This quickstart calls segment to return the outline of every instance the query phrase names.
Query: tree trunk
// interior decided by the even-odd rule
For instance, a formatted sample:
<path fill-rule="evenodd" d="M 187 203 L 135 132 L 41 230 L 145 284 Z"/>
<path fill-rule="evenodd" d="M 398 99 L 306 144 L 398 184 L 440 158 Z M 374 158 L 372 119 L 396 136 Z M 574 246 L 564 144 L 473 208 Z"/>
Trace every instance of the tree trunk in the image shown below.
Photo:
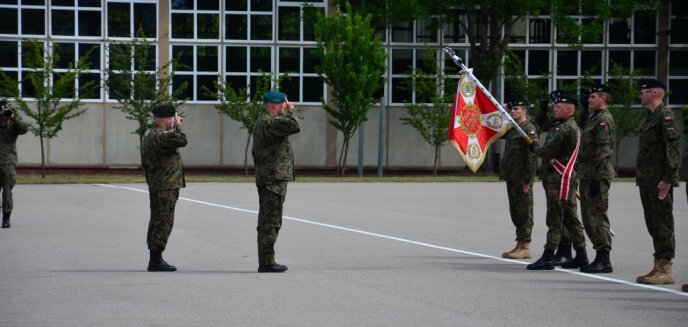
<path fill-rule="evenodd" d="M 345 168 L 348 151 L 349 139 L 345 139 L 343 143 L 341 152 L 340 153 L 340 161 L 338 170 L 338 174 L 343 177 L 345 173 Z"/>
<path fill-rule="evenodd" d="M 437 171 L 439 159 L 439 155 L 440 145 L 435 145 L 435 152 L 433 170 L 433 176 L 437 176 Z"/>
<path fill-rule="evenodd" d="M 248 162 L 247 160 L 248 156 L 248 152 L 250 141 L 252 136 L 251 133 L 248 133 L 248 136 L 245 148 L 244 164 L 245 172 L 245 176 L 248 177 Z"/>
<path fill-rule="evenodd" d="M 40 141 L 41 153 L 41 177 L 44 178 L 45 178 L 45 157 L 44 144 L 43 137 L 39 136 Z M 38 134 L 42 134 L 42 132 Z"/>

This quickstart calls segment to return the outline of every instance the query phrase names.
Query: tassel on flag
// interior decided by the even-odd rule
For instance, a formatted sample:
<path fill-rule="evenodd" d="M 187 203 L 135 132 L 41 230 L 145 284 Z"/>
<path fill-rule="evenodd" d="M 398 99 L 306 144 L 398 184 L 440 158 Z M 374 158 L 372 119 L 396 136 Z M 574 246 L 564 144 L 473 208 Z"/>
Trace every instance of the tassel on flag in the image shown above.
<path fill-rule="evenodd" d="M 477 81 L 472 73 L 463 73 L 457 88 L 457 92 L 453 107 L 449 133 L 449 141 L 472 171 L 476 172 L 485 159 L 488 147 L 511 128 L 510 117 L 506 117 L 480 88 L 476 87 Z"/>

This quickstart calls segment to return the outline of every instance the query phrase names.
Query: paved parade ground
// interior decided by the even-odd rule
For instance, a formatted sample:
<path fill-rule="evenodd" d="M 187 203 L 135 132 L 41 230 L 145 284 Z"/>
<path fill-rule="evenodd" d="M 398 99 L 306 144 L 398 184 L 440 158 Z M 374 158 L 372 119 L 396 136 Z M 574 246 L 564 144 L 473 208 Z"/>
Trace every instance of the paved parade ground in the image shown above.
<path fill-rule="evenodd" d="M 610 193 L 610 217 L 615 235 L 611 257 L 615 273 L 588 276 L 575 270 L 527 271 L 524 265 L 539 258 L 545 238 L 545 199 L 541 184 L 535 184 L 535 225 L 532 245 L 533 259 L 520 261 L 501 259 L 501 253 L 513 248 L 515 233 L 509 217 L 505 183 L 293 183 L 289 184 L 283 228 L 277 243 L 277 261 L 290 267 L 284 274 L 257 274 L 256 233 L 257 191 L 251 183 L 194 183 L 183 189 L 177 206 L 175 226 L 163 257 L 180 270 L 170 273 L 147 273 L 148 253 L 145 240 L 149 213 L 147 187 L 142 184 L 112 185 L 16 185 L 12 229 L 0 229 L 0 326 L 483 326 L 688 326 L 688 294 L 680 291 L 681 284 L 688 283 L 688 207 L 683 183 L 675 192 L 675 209 L 677 256 L 673 267 L 676 284 L 658 287 L 635 284 L 635 277 L 652 269 L 652 242 L 645 226 L 638 191 L 633 183 L 613 183 Z M 589 259 L 595 255 L 588 240 Z"/>

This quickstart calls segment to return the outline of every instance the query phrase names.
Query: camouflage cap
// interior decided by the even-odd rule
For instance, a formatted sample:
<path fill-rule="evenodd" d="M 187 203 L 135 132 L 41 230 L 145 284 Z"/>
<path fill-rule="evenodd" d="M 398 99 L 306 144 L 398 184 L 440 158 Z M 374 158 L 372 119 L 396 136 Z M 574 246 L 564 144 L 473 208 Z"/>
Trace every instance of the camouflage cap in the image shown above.
<path fill-rule="evenodd" d="M 284 93 L 280 92 L 276 90 L 271 90 L 264 93 L 264 102 L 277 103 L 282 103 L 287 97 L 288 96 Z"/>
<path fill-rule="evenodd" d="M 175 108 L 170 105 L 162 105 L 155 107 L 152 111 L 153 115 L 156 117 L 161 117 L 165 118 L 166 117 L 170 117 L 174 116 L 176 112 Z"/>
<path fill-rule="evenodd" d="M 549 94 L 550 100 L 554 103 L 565 103 L 572 104 L 576 105 L 578 101 L 577 100 L 572 94 L 566 91 L 556 90 Z"/>
<path fill-rule="evenodd" d="M 644 79 L 639 82 L 639 89 L 660 88 L 666 90 L 666 85 L 662 82 L 656 79 Z"/>

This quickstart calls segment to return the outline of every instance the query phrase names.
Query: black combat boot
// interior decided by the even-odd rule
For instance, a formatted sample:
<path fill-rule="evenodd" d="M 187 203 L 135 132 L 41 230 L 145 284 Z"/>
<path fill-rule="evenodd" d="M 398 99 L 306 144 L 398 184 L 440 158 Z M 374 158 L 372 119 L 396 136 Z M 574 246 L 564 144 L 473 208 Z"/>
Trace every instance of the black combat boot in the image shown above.
<path fill-rule="evenodd" d="M 10 228 L 10 219 L 11 211 L 9 212 L 3 212 L 2 223 L 2 228 Z"/>
<path fill-rule="evenodd" d="M 258 270 L 259 273 L 281 273 L 287 271 L 287 266 L 274 263 L 275 264 L 267 265 L 259 265 Z"/>
<path fill-rule="evenodd" d="M 570 244 L 559 244 L 558 248 L 554 257 L 552 261 L 555 266 L 561 266 L 567 262 L 573 259 L 572 256 L 572 245 Z"/>
<path fill-rule="evenodd" d="M 554 250 L 550 249 L 545 249 L 541 258 L 535 262 L 527 266 L 527 270 L 553 270 L 555 266 L 553 262 L 554 254 Z"/>
<path fill-rule="evenodd" d="M 579 271 L 586 273 L 609 273 L 614 272 L 609 258 L 610 252 L 606 250 L 597 250 L 596 258 L 591 264 L 581 267 Z"/>
<path fill-rule="evenodd" d="M 147 270 L 152 272 L 157 271 L 177 271 L 176 267 L 168 264 L 162 257 L 162 252 L 157 250 L 152 250 L 151 248 L 150 253 L 150 259 L 149 264 Z"/>
<path fill-rule="evenodd" d="M 574 259 L 562 264 L 560 268 L 569 269 L 577 269 L 581 267 L 589 264 L 586 249 L 585 247 L 581 247 L 576 249 L 576 256 Z"/>

